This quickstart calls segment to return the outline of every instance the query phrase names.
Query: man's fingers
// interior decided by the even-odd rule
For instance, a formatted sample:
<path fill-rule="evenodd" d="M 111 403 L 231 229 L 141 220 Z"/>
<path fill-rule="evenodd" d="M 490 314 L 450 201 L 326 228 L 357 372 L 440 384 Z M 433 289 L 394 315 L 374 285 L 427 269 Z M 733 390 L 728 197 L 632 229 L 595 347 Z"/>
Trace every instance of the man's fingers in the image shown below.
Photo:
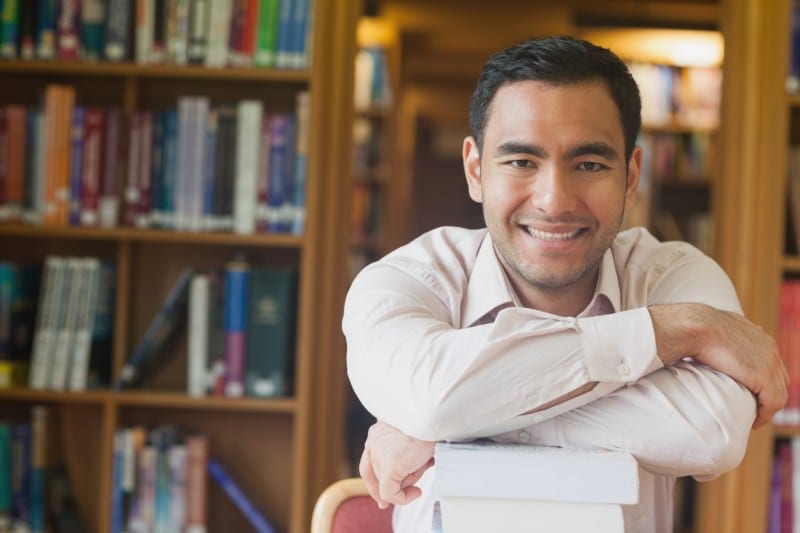
<path fill-rule="evenodd" d="M 379 508 L 384 509 L 389 505 L 380 496 L 379 483 L 372 465 L 370 454 L 368 449 L 366 447 L 362 453 L 359 465 L 359 474 L 366 484 L 369 494 L 377 504 Z"/>

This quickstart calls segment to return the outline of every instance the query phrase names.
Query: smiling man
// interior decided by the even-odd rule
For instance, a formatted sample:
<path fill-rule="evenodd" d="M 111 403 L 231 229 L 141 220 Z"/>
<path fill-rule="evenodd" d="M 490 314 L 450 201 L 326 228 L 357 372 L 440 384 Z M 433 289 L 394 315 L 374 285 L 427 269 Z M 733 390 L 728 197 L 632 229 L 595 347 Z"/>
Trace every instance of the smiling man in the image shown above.
<path fill-rule="evenodd" d="M 348 373 L 357 396 L 379 421 L 371 428 L 360 465 L 361 474 L 380 507 L 393 503 L 395 532 L 431 531 L 435 477 L 432 459 L 434 442 L 488 437 L 499 441 L 624 450 L 633 453 L 641 466 L 639 504 L 624 509 L 627 532 L 671 532 L 671 491 L 677 475 L 710 479 L 740 463 L 751 428 L 766 423 L 785 402 L 787 378 L 773 339 L 743 317 L 731 282 L 716 263 L 686 243 L 660 243 L 642 228 L 619 232 L 623 218 L 635 199 L 643 154 L 635 142 L 640 126 L 640 94 L 624 63 L 607 50 L 577 39 L 557 37 L 527 41 L 494 55 L 485 65 L 470 104 L 471 137 L 464 140 L 463 158 L 469 196 L 483 206 L 486 230 L 439 227 L 364 269 L 353 282 L 345 306 L 343 328 L 348 344 Z"/>

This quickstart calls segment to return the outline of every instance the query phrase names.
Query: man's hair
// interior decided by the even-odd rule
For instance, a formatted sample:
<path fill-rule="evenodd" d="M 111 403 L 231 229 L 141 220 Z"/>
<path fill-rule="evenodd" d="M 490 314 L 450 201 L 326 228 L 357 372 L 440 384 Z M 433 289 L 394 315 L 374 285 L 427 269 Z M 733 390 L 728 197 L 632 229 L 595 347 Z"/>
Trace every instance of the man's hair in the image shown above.
<path fill-rule="evenodd" d="M 587 41 L 565 36 L 530 39 L 496 53 L 489 58 L 485 64 L 470 102 L 470 126 L 480 152 L 482 152 L 484 133 L 493 99 L 498 90 L 505 84 L 523 81 L 538 81 L 556 85 L 571 85 L 583 83 L 600 82 L 606 85 L 619 111 L 624 137 L 626 162 L 630 159 L 641 124 L 641 100 L 637 85 L 624 62 L 610 50 L 595 45 Z"/>

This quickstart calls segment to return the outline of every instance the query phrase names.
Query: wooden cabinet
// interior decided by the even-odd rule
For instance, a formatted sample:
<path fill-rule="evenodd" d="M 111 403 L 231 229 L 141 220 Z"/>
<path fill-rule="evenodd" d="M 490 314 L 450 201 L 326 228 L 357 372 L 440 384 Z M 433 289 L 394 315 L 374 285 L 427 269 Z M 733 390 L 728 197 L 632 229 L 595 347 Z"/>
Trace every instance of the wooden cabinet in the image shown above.
<path fill-rule="evenodd" d="M 299 275 L 295 375 L 292 396 L 269 399 L 210 397 L 191 398 L 185 394 L 185 347 L 158 370 L 149 386 L 121 392 L 105 389 L 78 392 L 39 391 L 20 387 L 0 389 L 0 419 L 27 419 L 34 404 L 48 406 L 51 461 L 65 463 L 81 518 L 91 532 L 109 531 L 111 500 L 113 438 L 115 429 L 133 425 L 177 424 L 209 436 L 211 456 L 219 460 L 262 512 L 282 531 L 307 532 L 314 499 L 336 476 L 341 452 L 342 403 L 339 390 L 342 353 L 339 325 L 346 274 L 346 241 L 340 237 L 347 223 L 342 176 L 348 176 L 350 142 L 330 132 L 349 130 L 351 120 L 343 95 L 352 94 L 352 63 L 357 7 L 339 8 L 331 2 L 313 2 L 313 49 L 311 66 L 304 70 L 289 70 L 96 63 L 0 60 L 0 104 L 36 104 L 45 85 L 56 82 L 75 86 L 78 104 L 122 108 L 124 112 L 171 106 L 182 95 L 206 95 L 214 103 L 253 99 L 263 102 L 265 111 L 292 111 L 297 92 L 309 90 L 311 104 L 305 230 L 302 235 L 256 233 L 248 235 L 204 232 L 178 232 L 120 227 L 107 229 L 23 225 L 18 223 L 0 225 L 0 260 L 40 262 L 50 254 L 94 256 L 116 262 L 116 292 L 113 347 L 111 354 L 112 382 L 183 268 L 216 269 L 236 253 L 246 253 L 253 263 L 265 267 L 295 267 Z M 208 531 L 246 531 L 251 526 L 212 480 L 208 480 Z"/>

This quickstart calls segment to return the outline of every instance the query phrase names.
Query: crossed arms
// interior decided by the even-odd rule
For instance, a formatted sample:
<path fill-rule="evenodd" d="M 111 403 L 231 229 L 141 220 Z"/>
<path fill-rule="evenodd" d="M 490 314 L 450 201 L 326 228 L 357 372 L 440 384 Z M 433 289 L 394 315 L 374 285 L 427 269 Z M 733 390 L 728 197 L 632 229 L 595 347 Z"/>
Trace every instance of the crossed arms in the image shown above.
<path fill-rule="evenodd" d="M 414 484 L 431 462 L 434 441 L 501 435 L 524 428 L 540 444 L 603 447 L 631 451 L 643 467 L 660 474 L 713 477 L 739 463 L 751 425 L 765 424 L 785 402 L 787 377 L 773 340 L 736 312 L 738 305 L 730 283 L 713 262 L 707 261 L 707 276 L 696 276 L 662 291 L 656 286 L 648 296 L 648 306 L 611 315 L 581 319 L 548 318 L 520 308 L 501 310 L 493 324 L 460 329 L 453 326 L 452 302 L 445 303 L 437 293 L 406 274 L 380 267 L 366 273 L 352 288 L 360 305 L 346 307 L 344 329 L 348 339 L 348 369 L 353 386 L 365 406 L 381 421 L 371 429 L 360 470 L 378 504 L 406 503 L 420 495 Z M 673 275 L 686 275 L 678 268 Z"/>

